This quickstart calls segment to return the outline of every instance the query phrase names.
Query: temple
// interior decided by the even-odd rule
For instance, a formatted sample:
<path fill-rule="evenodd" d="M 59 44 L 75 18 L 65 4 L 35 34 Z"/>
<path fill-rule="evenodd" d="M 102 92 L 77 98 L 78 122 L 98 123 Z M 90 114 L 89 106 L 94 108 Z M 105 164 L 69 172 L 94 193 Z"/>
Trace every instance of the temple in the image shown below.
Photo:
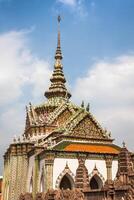
<path fill-rule="evenodd" d="M 90 111 L 89 103 L 86 107 L 83 102 L 80 106 L 76 105 L 70 100 L 71 95 L 66 86 L 66 81 L 63 70 L 62 59 L 63 59 L 60 42 L 60 15 L 58 18 L 58 33 L 57 46 L 55 56 L 54 68 L 50 82 L 50 86 L 44 94 L 46 98 L 46 101 L 36 106 L 31 103 L 26 108 L 26 115 L 25 130 L 21 137 L 13 140 L 6 152 L 4 156 L 4 173 L 2 199 L 5 200 L 40 200 L 53 200 L 68 199 L 72 200 L 76 199 L 81 200 L 116 200 L 129 200 L 134 199 L 134 166 L 133 168 L 134 158 L 133 154 L 128 151 L 124 143 L 122 148 L 114 144 L 110 132 L 102 128 Z"/>

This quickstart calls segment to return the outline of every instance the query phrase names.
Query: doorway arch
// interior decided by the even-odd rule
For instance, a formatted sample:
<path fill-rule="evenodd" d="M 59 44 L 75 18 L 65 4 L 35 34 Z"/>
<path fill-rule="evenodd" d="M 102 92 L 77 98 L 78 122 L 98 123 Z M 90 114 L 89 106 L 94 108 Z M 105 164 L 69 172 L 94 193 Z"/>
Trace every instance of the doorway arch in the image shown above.
<path fill-rule="evenodd" d="M 73 179 L 69 174 L 65 174 L 62 178 L 60 182 L 59 187 L 61 189 L 71 189 L 69 190 L 73 189 L 74 185 L 74 183 Z"/>
<path fill-rule="evenodd" d="M 100 177 L 96 174 L 90 179 L 90 186 L 91 190 L 97 189 L 101 189 L 103 185 L 103 183 Z"/>
<path fill-rule="evenodd" d="M 66 165 L 64 169 L 59 175 L 56 181 L 55 188 L 59 189 L 60 188 L 65 188 L 65 187 L 73 189 L 75 185 L 74 180 L 75 176 L 74 175 L 70 169 L 67 163 L 66 164 Z M 65 181 L 69 182 L 68 183 L 66 186 Z"/>

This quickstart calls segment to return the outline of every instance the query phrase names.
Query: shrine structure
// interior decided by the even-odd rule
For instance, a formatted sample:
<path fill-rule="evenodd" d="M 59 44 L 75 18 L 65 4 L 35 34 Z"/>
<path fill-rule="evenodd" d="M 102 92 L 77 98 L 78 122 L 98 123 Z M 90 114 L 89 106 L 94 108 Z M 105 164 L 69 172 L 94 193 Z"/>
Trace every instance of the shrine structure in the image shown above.
<path fill-rule="evenodd" d="M 66 81 L 63 70 L 62 61 L 62 56 L 60 40 L 60 29 L 58 28 L 58 41 L 55 56 L 54 69 L 50 81 L 51 83 L 49 89 L 45 93 L 46 100 L 41 104 L 36 106 L 31 103 L 26 108 L 26 123 L 23 135 L 11 143 L 4 156 L 4 169 L 3 192 L 3 200 L 34 199 L 57 199 L 75 199 L 106 200 L 110 199 L 123 200 L 127 200 L 134 199 L 134 194 L 133 190 L 134 186 L 134 180 L 133 157 L 127 149 L 124 144 L 122 148 L 121 148 L 113 143 L 113 139 L 111 137 L 111 133 L 102 128 L 102 127 L 91 113 L 89 104 L 85 107 L 83 102 L 80 106 L 74 104 L 70 99 L 71 95 L 66 86 Z M 60 17 L 58 17 L 58 27 L 60 22 Z"/>

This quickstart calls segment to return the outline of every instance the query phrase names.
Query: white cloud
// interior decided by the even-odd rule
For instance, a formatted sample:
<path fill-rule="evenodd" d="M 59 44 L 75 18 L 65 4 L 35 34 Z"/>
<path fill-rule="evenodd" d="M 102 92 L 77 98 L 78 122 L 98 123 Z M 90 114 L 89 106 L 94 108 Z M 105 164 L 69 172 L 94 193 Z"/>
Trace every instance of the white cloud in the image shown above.
<path fill-rule="evenodd" d="M 77 0 L 59 0 L 57 1 L 66 5 L 72 6 L 76 6 Z"/>
<path fill-rule="evenodd" d="M 13 31 L 11 32 L 0 35 L 0 108 L 1 106 L 0 115 L 0 129 L 1 139 L 3 143 L 7 142 L 7 144 L 14 134 L 20 135 L 23 132 L 25 116 L 24 104 L 23 100 L 27 94 L 29 99 L 39 99 L 42 94 L 43 96 L 44 89 L 48 87 L 49 79 L 51 73 L 48 62 L 40 59 L 33 55 L 28 45 L 28 33 L 23 31 Z M 101 121 L 109 130 L 112 130 L 112 135 L 120 144 L 124 139 L 132 149 L 133 147 L 134 115 L 134 83 L 133 79 L 134 75 L 134 55 L 129 56 L 122 56 L 111 61 L 104 61 L 96 62 L 88 71 L 86 76 L 77 79 L 72 92 L 75 102 L 77 102 L 77 99 L 84 100 L 91 102 L 91 109 L 95 108 L 93 111 L 97 119 Z M 24 90 L 28 88 L 28 93 Z"/>
<path fill-rule="evenodd" d="M 17 104 L 12 105 L 12 107 L 7 108 L 2 114 L 1 112 L 0 119 L 0 127 L 1 139 L 4 144 L 5 145 L 6 145 L 11 142 L 14 136 L 17 135 L 17 136 L 22 134 L 24 129 L 25 117 L 25 108 L 23 104 L 21 104 L 17 103 Z"/>
<path fill-rule="evenodd" d="M 72 9 L 71 10 L 74 14 L 75 12 L 75 17 L 80 16 L 78 17 L 85 18 L 88 14 L 85 4 L 85 0 L 57 0 L 57 2 L 63 4 L 61 5 L 67 6 Z"/>
<path fill-rule="evenodd" d="M 95 114 L 97 118 L 104 123 L 102 124 L 108 128 L 106 129 L 112 130 L 112 134 L 115 139 L 117 139 L 117 143 L 121 143 L 124 139 L 134 150 L 132 141 L 134 129 L 134 89 L 134 55 L 129 55 L 127 56 L 122 56 L 117 58 L 112 61 L 99 61 L 95 63 L 88 71 L 86 76 L 77 79 L 74 89 L 73 94 L 75 99 L 85 100 L 87 102 L 89 101 L 91 104 L 91 108 Z"/>
<path fill-rule="evenodd" d="M 30 81 L 34 86 L 32 93 L 33 97 L 37 99 L 41 96 L 43 96 L 44 92 L 44 91 L 48 86 L 49 80 L 51 73 L 50 69 L 49 68 L 49 63 L 38 59 L 37 59 L 35 64 L 34 62 L 34 70 Z"/>
<path fill-rule="evenodd" d="M 23 94 L 23 87 L 27 86 L 28 85 L 32 85 L 33 89 L 32 92 L 35 96 L 39 95 L 38 91 L 36 90 L 37 86 L 42 86 L 43 88 L 43 82 L 44 80 L 44 85 L 45 87 L 48 82 L 49 76 L 50 75 L 50 71 L 48 62 L 45 61 L 35 57 L 30 51 L 28 47 L 27 40 L 27 33 L 23 31 L 19 31 L 19 32 L 14 31 L 14 32 L 5 33 L 0 35 L 0 89 L 0 106 L 7 104 L 5 103 L 10 103 L 20 98 Z M 43 75 L 45 76 L 43 80 Z M 42 77 L 41 75 L 42 72 Z"/>
<path fill-rule="evenodd" d="M 1 150 L 3 153 L 6 145 L 11 142 L 11 138 L 15 135 L 20 135 L 24 132 L 25 118 L 25 104 L 30 101 L 34 101 L 38 99 L 42 96 L 43 98 L 44 89 L 48 87 L 48 81 L 51 73 L 48 62 L 44 60 L 38 58 L 37 56 L 33 55 L 28 44 L 28 39 L 30 32 L 28 31 L 11 31 L 11 32 L 0 34 L 0 130 L 1 146 Z"/>
<path fill-rule="evenodd" d="M 25 112 L 24 105 L 22 104 L 16 103 L 18 104 L 13 104 L 11 107 L 5 108 L 4 112 L 0 112 L 0 139 L 1 143 L 0 148 L 0 174 L 2 174 L 3 166 L 3 155 L 5 154 L 6 150 L 11 142 L 13 141 L 13 137 L 16 136 L 17 136 L 23 133 L 25 120 Z"/>

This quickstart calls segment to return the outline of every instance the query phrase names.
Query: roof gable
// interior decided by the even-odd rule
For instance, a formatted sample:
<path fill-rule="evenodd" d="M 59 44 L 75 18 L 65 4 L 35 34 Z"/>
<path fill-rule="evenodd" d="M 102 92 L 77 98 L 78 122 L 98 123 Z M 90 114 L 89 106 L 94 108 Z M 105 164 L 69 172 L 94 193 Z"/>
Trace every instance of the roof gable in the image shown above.
<path fill-rule="evenodd" d="M 73 127 L 71 131 L 71 135 L 76 135 L 80 137 L 80 136 L 90 138 L 88 137 L 93 138 L 104 138 L 107 136 L 104 133 L 104 131 L 94 123 L 88 115 L 84 117 L 77 125 Z"/>
<path fill-rule="evenodd" d="M 84 109 L 79 109 L 71 119 L 66 123 L 65 127 L 64 127 L 66 131 L 66 135 L 68 135 L 78 137 L 92 138 L 99 139 L 110 139 L 110 138 L 106 131 L 104 130 L 103 129 L 90 113 L 85 111 Z"/>

